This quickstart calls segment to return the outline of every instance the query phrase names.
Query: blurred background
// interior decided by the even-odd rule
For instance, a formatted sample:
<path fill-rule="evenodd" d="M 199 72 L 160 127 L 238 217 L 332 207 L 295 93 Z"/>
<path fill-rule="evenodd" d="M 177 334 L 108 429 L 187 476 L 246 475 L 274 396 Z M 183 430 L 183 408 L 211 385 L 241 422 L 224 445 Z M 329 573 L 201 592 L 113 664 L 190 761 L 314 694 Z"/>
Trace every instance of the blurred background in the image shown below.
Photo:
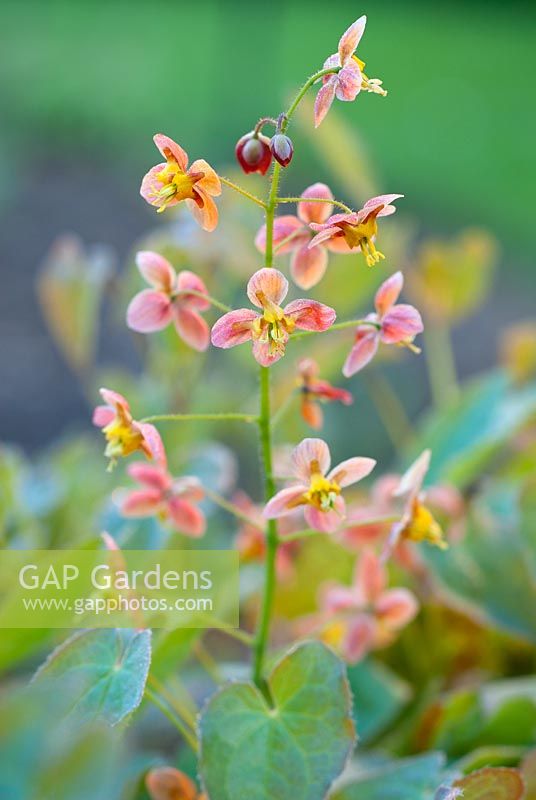
<path fill-rule="evenodd" d="M 298 192 L 314 179 L 329 181 L 336 193 L 351 203 L 371 189 L 406 193 L 399 207 L 403 231 L 416 242 L 427 236 L 453 237 L 465 228 L 485 229 L 495 240 L 498 267 L 491 292 L 476 316 L 456 322 L 453 338 L 462 374 L 478 371 L 493 362 L 500 328 L 530 313 L 534 289 L 531 254 L 536 242 L 531 193 L 536 177 L 533 104 L 528 101 L 533 64 L 536 11 L 532 3 L 377 1 L 371 8 L 343 0 L 327 5 L 314 0 L 255 4 L 238 1 L 189 3 L 170 0 L 46 0 L 3 1 L 0 37 L 0 272 L 4 288 L 0 295 L 0 438 L 31 451 L 47 446 L 61 434 L 88 426 L 88 402 L 79 382 L 48 332 L 35 293 L 36 278 L 51 247 L 60 235 L 73 231 L 88 246 L 105 245 L 94 257 L 123 269 L 141 235 L 165 223 L 137 195 L 141 176 L 157 159 L 151 136 L 160 130 L 178 139 L 193 158 L 205 157 L 219 169 L 233 172 L 233 143 L 264 114 L 277 114 L 290 94 L 335 49 L 340 34 L 360 13 L 369 12 L 368 27 L 359 49 L 370 76 L 382 78 L 390 93 L 386 100 L 368 95 L 351 104 L 336 103 L 330 133 L 337 137 L 339 119 L 356 135 L 359 154 L 336 147 L 321 155 L 310 130 L 310 117 L 293 132 L 297 153 L 285 184 L 289 194 Z M 139 353 L 123 322 L 124 304 L 113 301 L 98 342 L 98 361 L 139 370 Z M 424 404 L 426 388 L 416 377 L 404 388 L 410 415 Z"/>

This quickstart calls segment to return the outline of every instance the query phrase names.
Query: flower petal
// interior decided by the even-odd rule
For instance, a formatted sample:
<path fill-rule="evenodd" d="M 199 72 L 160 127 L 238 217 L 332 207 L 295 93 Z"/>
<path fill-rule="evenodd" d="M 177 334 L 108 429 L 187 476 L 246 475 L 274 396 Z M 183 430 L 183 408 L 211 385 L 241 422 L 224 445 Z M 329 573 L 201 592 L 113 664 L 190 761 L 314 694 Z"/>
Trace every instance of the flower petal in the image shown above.
<path fill-rule="evenodd" d="M 275 218 L 274 223 L 273 240 L 273 244 L 279 254 L 290 252 L 302 243 L 309 241 L 310 237 L 309 232 L 295 215 L 284 215 Z M 255 239 L 255 245 L 260 252 L 264 253 L 266 244 L 266 227 L 264 224 L 259 230 Z M 291 236 L 290 240 L 281 246 L 279 244 Z"/>
<path fill-rule="evenodd" d="M 159 331 L 165 328 L 171 321 L 173 314 L 173 306 L 169 297 L 162 292 L 148 289 L 137 294 L 131 301 L 128 307 L 126 320 L 129 328 L 140 333 L 149 333 Z"/>
<path fill-rule="evenodd" d="M 333 205 L 330 203 L 320 203 L 300 201 L 297 205 L 297 212 L 299 219 L 306 223 L 324 223 L 330 216 L 333 212 Z M 318 182 L 304 189 L 301 195 L 303 199 L 309 197 L 330 200 L 334 198 L 330 188 L 324 183 Z"/>
<path fill-rule="evenodd" d="M 299 480 L 309 485 L 309 483 L 312 472 L 312 464 L 316 462 L 324 475 L 328 472 L 331 462 L 331 458 L 329 448 L 326 442 L 319 438 L 304 438 L 292 452 L 291 458 L 295 474 Z"/>
<path fill-rule="evenodd" d="M 375 459 L 364 457 L 353 457 L 342 462 L 331 470 L 328 476 L 328 479 L 338 483 L 340 487 L 345 487 L 355 483 L 366 477 L 374 468 L 377 463 Z"/>
<path fill-rule="evenodd" d="M 399 497 L 408 494 L 412 496 L 416 496 L 420 493 L 425 476 L 430 466 L 431 454 L 431 449 L 426 449 L 420 455 L 410 466 L 404 474 L 401 479 L 393 494 Z"/>
<path fill-rule="evenodd" d="M 333 584 L 325 587 L 321 595 L 321 607 L 329 613 L 336 614 L 352 609 L 356 607 L 356 597 L 353 589 L 348 587 L 337 584 Z"/>
<path fill-rule="evenodd" d="M 376 633 L 376 625 L 374 620 L 367 614 L 360 614 L 352 620 L 349 626 L 343 643 L 342 650 L 343 657 L 350 663 L 356 663 L 361 660 L 369 651 L 373 647 Z"/>
<path fill-rule="evenodd" d="M 201 800 L 201 796 L 198 796 L 197 788 L 194 783 L 187 775 L 172 767 L 157 767 L 150 770 L 147 774 L 145 780 L 146 786 L 152 800 L 192 800 Z"/>
<path fill-rule="evenodd" d="M 335 501 L 335 508 L 327 511 L 322 511 L 315 507 L 309 505 L 305 507 L 304 514 L 307 523 L 312 529 L 327 533 L 333 533 L 341 524 L 345 517 L 345 503 L 342 497 L 338 496 Z"/>
<path fill-rule="evenodd" d="M 188 290 L 199 292 L 208 296 L 208 292 L 204 283 L 200 277 L 194 273 L 188 270 L 182 270 L 177 277 L 177 290 L 180 292 L 185 292 Z M 197 295 L 181 294 L 180 299 L 180 305 L 187 303 L 191 308 L 203 311 L 208 309 L 211 306 L 209 301 Z"/>
<path fill-rule="evenodd" d="M 128 402 L 124 396 L 119 393 L 103 387 L 98 391 L 106 404 L 116 409 L 120 409 L 128 415 L 130 412 L 130 407 Z"/>
<path fill-rule="evenodd" d="M 92 419 L 92 423 L 96 426 L 102 428 L 109 424 L 113 420 L 115 416 L 115 412 L 113 408 L 109 406 L 105 405 L 99 405 L 94 409 Z"/>
<path fill-rule="evenodd" d="M 289 286 L 286 278 L 279 270 L 271 268 L 263 268 L 254 273 L 247 284 L 247 295 L 253 305 L 262 308 L 263 304 L 260 297 L 265 298 L 276 305 L 280 305 L 281 301 L 287 296 Z"/>
<path fill-rule="evenodd" d="M 405 304 L 401 304 L 393 306 L 382 319 L 380 336 L 384 343 L 390 344 L 412 339 L 418 334 L 422 332 L 424 327 L 420 314 L 413 306 Z"/>
<path fill-rule="evenodd" d="M 309 289 L 318 283 L 324 275 L 328 264 L 328 253 L 324 247 L 317 247 L 310 250 L 308 246 L 309 238 L 307 242 L 297 249 L 292 256 L 290 267 L 293 280 L 296 285 L 305 290 Z"/>
<path fill-rule="evenodd" d="M 263 517 L 267 519 L 271 519 L 279 517 L 295 511 L 299 503 L 299 501 L 307 490 L 307 486 L 299 484 L 295 486 L 289 487 L 282 490 L 275 494 L 267 503 L 263 511 Z"/>
<path fill-rule="evenodd" d="M 141 423 L 136 424 L 144 439 L 144 450 L 147 456 L 152 459 L 158 464 L 165 467 L 167 463 L 167 459 L 163 442 L 159 433 L 155 426 L 149 423 Z"/>
<path fill-rule="evenodd" d="M 294 320 L 297 328 L 310 331 L 325 331 L 331 326 L 336 318 L 336 313 L 334 309 L 316 301 L 304 299 L 300 299 L 292 302 L 287 305 L 284 310 L 285 316 L 289 317 Z"/>
<path fill-rule="evenodd" d="M 387 584 L 387 573 L 385 568 L 373 550 L 367 548 L 363 552 L 356 565 L 354 577 L 354 584 L 355 590 L 361 604 L 367 606 L 376 600 L 381 595 Z"/>
<path fill-rule="evenodd" d="M 190 199 L 186 199 L 186 203 L 188 208 L 198 223 L 205 231 L 210 232 L 214 230 L 217 226 L 219 217 L 218 213 L 218 209 L 212 197 L 204 191 L 202 185 L 196 184 L 194 187 L 194 191 L 198 196 L 200 203 Z M 171 201 L 168 205 L 172 205 Z"/>
<path fill-rule="evenodd" d="M 398 271 L 381 284 L 375 296 L 375 305 L 378 315 L 382 317 L 390 310 L 398 298 L 402 289 L 404 281 L 402 272 Z"/>
<path fill-rule="evenodd" d="M 140 194 L 151 206 L 159 207 L 165 204 L 169 206 L 177 205 L 178 201 L 175 197 L 167 200 L 158 194 L 162 186 L 158 178 L 161 171 L 166 168 L 167 163 L 160 163 L 149 170 L 143 178 L 140 188 Z"/>
<path fill-rule="evenodd" d="M 226 349 L 244 343 L 252 338 L 252 323 L 259 315 L 251 309 L 239 309 L 230 312 L 221 317 L 213 326 L 211 334 L 211 341 L 214 346 Z"/>
<path fill-rule="evenodd" d="M 210 331 L 207 322 L 200 316 L 198 312 L 179 306 L 175 308 L 175 327 L 180 337 L 192 348 L 200 352 L 204 351 L 208 348 L 210 340 Z"/>
<path fill-rule="evenodd" d="M 222 190 L 220 179 L 214 169 L 203 159 L 196 159 L 191 165 L 188 171 L 189 173 L 203 172 L 204 175 L 197 184 L 209 195 L 214 196 L 218 196 L 221 194 Z"/>
<path fill-rule="evenodd" d="M 279 343 L 278 347 L 274 347 L 273 342 L 256 339 L 253 342 L 253 354 L 255 359 L 261 366 L 268 367 L 274 364 L 284 356 L 285 352 L 285 343 Z"/>
<path fill-rule="evenodd" d="M 177 497 L 171 497 L 167 503 L 167 510 L 171 521 L 177 530 L 186 535 L 197 538 L 203 535 L 206 529 L 206 520 L 201 510 L 191 503 Z"/>
<path fill-rule="evenodd" d="M 393 630 L 397 630 L 409 623 L 416 615 L 418 611 L 418 602 L 412 592 L 404 588 L 395 588 L 385 592 L 377 599 L 375 609 L 378 616 L 385 625 L 387 627 Z"/>
<path fill-rule="evenodd" d="M 164 492 L 171 486 L 171 478 L 165 469 L 158 465 L 137 462 L 130 465 L 127 469 L 128 474 L 136 481 L 152 489 Z"/>
<path fill-rule="evenodd" d="M 379 338 L 378 332 L 374 330 L 370 331 L 358 330 L 355 342 L 346 360 L 342 371 L 345 377 L 350 377 L 359 371 L 371 361 L 376 353 L 378 348 Z"/>
<path fill-rule="evenodd" d="M 362 15 L 344 32 L 339 41 L 338 48 L 338 52 L 340 59 L 340 63 L 344 66 L 345 62 L 349 60 L 355 51 L 364 32 L 367 20 L 366 15 Z"/>
<path fill-rule="evenodd" d="M 177 162 L 182 171 L 186 171 L 188 166 L 188 155 L 173 139 L 163 134 L 157 134 L 153 136 L 153 140 L 160 153 L 167 159 L 172 158 Z"/>
<path fill-rule="evenodd" d="M 176 274 L 174 269 L 167 259 L 152 251 L 139 251 L 136 255 L 136 264 L 143 278 L 155 289 L 170 293 L 174 288 L 176 278 Z"/>
<path fill-rule="evenodd" d="M 154 515 L 159 509 L 162 499 L 162 495 L 159 489 L 142 489 L 129 492 L 121 504 L 121 515 L 129 517 L 144 517 Z"/>
<path fill-rule="evenodd" d="M 312 249 L 329 240 L 332 241 L 334 237 L 343 238 L 343 232 L 339 227 L 326 225 L 313 237 L 309 243 L 308 247 Z M 309 226 L 314 230 L 313 223 Z"/>
<path fill-rule="evenodd" d="M 338 84 L 338 79 L 337 75 L 333 75 L 320 89 L 316 97 L 314 107 L 314 112 L 315 128 L 319 126 L 327 114 L 333 102 Z"/>
<path fill-rule="evenodd" d="M 181 499 L 197 503 L 203 500 L 205 496 L 205 492 L 199 479 L 192 476 L 184 476 L 173 481 L 173 490 L 174 494 L 181 497 Z"/>
<path fill-rule="evenodd" d="M 319 404 L 303 396 L 300 407 L 302 417 L 309 426 L 315 430 L 321 430 L 323 423 L 323 411 Z"/>
<path fill-rule="evenodd" d="M 361 89 L 362 83 L 362 74 L 360 68 L 356 63 L 351 61 L 338 73 L 338 80 L 336 88 L 336 96 L 338 100 L 349 102 L 354 101 Z"/>

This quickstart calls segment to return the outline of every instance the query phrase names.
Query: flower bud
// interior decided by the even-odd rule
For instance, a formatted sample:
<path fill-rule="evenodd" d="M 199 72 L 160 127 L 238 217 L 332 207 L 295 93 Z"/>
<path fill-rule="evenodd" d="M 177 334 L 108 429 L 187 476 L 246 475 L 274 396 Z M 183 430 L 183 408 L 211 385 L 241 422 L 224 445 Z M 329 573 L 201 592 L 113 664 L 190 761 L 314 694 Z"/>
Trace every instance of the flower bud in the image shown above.
<path fill-rule="evenodd" d="M 276 133 L 272 138 L 270 144 L 270 150 L 276 160 L 284 167 L 288 166 L 293 156 L 293 145 L 291 139 L 283 133 Z"/>
<path fill-rule="evenodd" d="M 268 171 L 272 158 L 272 154 L 270 148 L 270 140 L 262 134 L 251 131 L 240 138 L 236 145 L 235 152 L 238 161 L 245 174 L 257 172 L 263 175 Z"/>

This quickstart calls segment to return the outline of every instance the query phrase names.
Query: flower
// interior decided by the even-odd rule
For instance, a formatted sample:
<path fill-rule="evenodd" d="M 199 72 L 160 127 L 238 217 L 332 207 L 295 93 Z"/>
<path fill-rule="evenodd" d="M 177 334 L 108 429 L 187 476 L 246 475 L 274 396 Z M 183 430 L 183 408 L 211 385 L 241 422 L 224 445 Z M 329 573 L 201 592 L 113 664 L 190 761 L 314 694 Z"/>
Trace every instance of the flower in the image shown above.
<path fill-rule="evenodd" d="M 247 174 L 257 172 L 263 175 L 267 172 L 272 160 L 271 140 L 260 132 L 251 131 L 239 139 L 236 145 L 235 150 L 236 157 L 243 171 Z"/>
<path fill-rule="evenodd" d="M 205 231 L 213 231 L 217 225 L 218 211 L 212 196 L 221 195 L 221 186 L 219 177 L 210 165 L 204 159 L 197 159 L 188 169 L 188 155 L 174 140 L 162 134 L 156 134 L 152 139 L 166 161 L 151 168 L 142 181 L 140 193 L 149 204 L 157 207 L 159 212 L 184 201 L 196 220 Z"/>
<path fill-rule="evenodd" d="M 299 385 L 301 393 L 301 414 L 306 423 L 316 429 L 321 429 L 323 422 L 323 413 L 318 401 L 328 402 L 333 401 L 339 401 L 346 405 L 353 404 L 353 395 L 348 391 L 332 386 L 329 382 L 319 379 L 319 368 L 317 362 L 310 358 L 305 358 L 298 363 L 299 379 Z"/>
<path fill-rule="evenodd" d="M 140 422 L 133 420 L 128 402 L 121 394 L 106 388 L 101 388 L 100 393 L 106 405 L 101 405 L 96 407 L 93 414 L 93 424 L 101 428 L 107 441 L 105 454 L 110 460 L 111 469 L 119 456 L 127 456 L 136 451 L 142 451 L 149 459 L 153 459 L 159 464 L 166 465 L 166 456 L 162 440 L 157 430 L 152 424 Z"/>
<path fill-rule="evenodd" d="M 297 483 L 278 492 L 267 504 L 264 510 L 264 516 L 269 519 L 287 515 L 300 506 L 305 506 L 304 513 L 307 524 L 313 529 L 325 532 L 333 532 L 345 518 L 346 511 L 345 502 L 341 495 L 342 489 L 366 477 L 372 470 L 377 462 L 373 459 L 364 457 L 354 457 L 342 462 L 336 467 L 329 471 L 331 459 L 329 447 L 323 440 L 316 438 L 305 438 L 292 452 L 292 463 Z"/>
<path fill-rule="evenodd" d="M 399 194 L 387 194 L 372 198 L 357 212 L 335 214 L 323 223 L 311 222 L 309 227 L 317 233 L 309 244 L 309 248 L 314 248 L 323 243 L 329 243 L 330 249 L 337 249 L 343 252 L 349 252 L 361 250 L 368 266 L 372 266 L 380 260 L 385 258 L 384 254 L 377 250 L 374 243 L 377 232 L 377 218 L 394 214 L 397 209 L 391 203 L 405 195 Z"/>
<path fill-rule="evenodd" d="M 367 19 L 364 14 L 348 28 L 340 39 L 337 53 L 331 55 L 324 63 L 323 68 L 341 68 L 337 73 L 324 76 L 322 80 L 323 84 L 317 95 L 314 108 L 315 122 L 315 127 L 319 126 L 329 111 L 335 97 L 342 101 L 353 101 L 362 90 L 386 96 L 387 92 L 382 87 L 382 81 L 377 79 L 369 79 L 363 72 L 365 63 L 354 54 L 365 29 Z"/>
<path fill-rule="evenodd" d="M 300 196 L 305 199 L 297 204 L 297 216 L 287 215 L 276 217 L 274 224 L 273 244 L 278 253 L 292 252 L 291 265 L 291 273 L 293 280 L 300 288 L 308 290 L 318 283 L 324 275 L 328 264 L 328 250 L 340 252 L 340 243 L 337 239 L 333 245 L 331 241 L 309 250 L 309 244 L 313 236 L 309 223 L 323 224 L 333 212 L 333 205 L 328 202 L 306 202 L 307 198 L 316 198 L 328 201 L 333 199 L 331 189 L 324 183 L 315 183 L 304 190 Z M 255 243 L 260 252 L 264 253 L 266 245 L 266 227 L 264 224 L 256 235 Z M 350 252 L 343 241 L 344 253 Z"/>
<path fill-rule="evenodd" d="M 281 166 L 286 167 L 288 166 L 292 159 L 294 151 L 293 142 L 289 137 L 281 133 L 276 133 L 272 138 L 270 142 L 270 149 L 272 154 Z"/>
<path fill-rule="evenodd" d="M 413 343 L 415 336 L 423 331 L 423 324 L 420 314 L 413 306 L 405 304 L 395 304 L 402 289 L 404 280 L 402 273 L 398 271 L 385 281 L 378 290 L 375 297 L 375 304 L 376 312 L 368 315 L 362 323 L 357 326 L 354 344 L 343 366 L 343 373 L 346 377 L 350 377 L 370 362 L 376 353 L 380 342 L 405 346 L 417 353 L 421 352 Z"/>
<path fill-rule="evenodd" d="M 337 315 L 332 308 L 313 300 L 301 299 L 293 301 L 281 309 L 280 304 L 288 293 L 288 282 L 281 272 L 272 268 L 263 268 L 255 273 L 250 279 L 247 285 L 247 294 L 251 302 L 262 310 L 261 314 L 251 309 L 241 309 L 229 312 L 219 319 L 212 329 L 212 342 L 214 346 L 228 349 L 252 339 L 254 358 L 263 366 L 269 366 L 279 360 L 285 354 L 285 346 L 295 328 L 311 331 L 326 331 L 333 323 Z"/>
<path fill-rule="evenodd" d="M 189 345 L 200 352 L 206 350 L 209 343 L 209 329 L 207 324 L 198 312 L 210 308 L 210 302 L 197 294 L 208 295 L 207 290 L 202 280 L 192 272 L 184 270 L 177 273 L 166 259 L 152 251 L 137 252 L 136 261 L 139 271 L 152 288 L 141 291 L 130 302 L 127 312 L 127 325 L 133 330 L 143 333 L 148 333 L 164 329 L 172 321 L 180 337 Z"/>
<path fill-rule="evenodd" d="M 120 510 L 124 517 L 146 517 L 155 516 L 170 523 L 175 529 L 188 536 L 199 537 L 204 534 L 206 527 L 205 517 L 195 504 L 203 499 L 204 493 L 199 481 L 192 477 L 173 478 L 165 466 L 140 463 L 134 463 L 128 467 L 128 473 L 142 488 L 130 491 L 120 498 Z"/>
<path fill-rule="evenodd" d="M 442 529 L 425 503 L 426 495 L 422 488 L 425 477 L 430 465 L 431 451 L 427 449 L 419 456 L 402 477 L 394 493 L 396 496 L 405 498 L 405 504 L 403 514 L 399 522 L 393 525 L 385 550 L 385 557 L 389 557 L 400 540 L 407 540 L 419 542 L 426 541 L 442 549 L 446 549 L 448 545 L 444 538 Z"/>
<path fill-rule="evenodd" d="M 371 649 L 384 647 L 391 643 L 400 629 L 406 625 L 415 617 L 418 610 L 418 602 L 413 593 L 405 588 L 397 588 L 387 589 L 387 573 L 385 568 L 372 550 L 366 549 L 356 565 L 352 587 L 334 584 L 325 588 L 321 602 L 324 610 L 329 614 L 341 617 L 340 621 L 326 627 L 324 634 L 331 642 L 338 645 L 345 659 L 351 663 L 359 662 Z"/>
<path fill-rule="evenodd" d="M 157 767 L 149 770 L 145 778 L 145 784 L 151 800 L 208 800 L 206 793 L 199 793 L 195 784 L 186 774 L 172 767 Z"/>

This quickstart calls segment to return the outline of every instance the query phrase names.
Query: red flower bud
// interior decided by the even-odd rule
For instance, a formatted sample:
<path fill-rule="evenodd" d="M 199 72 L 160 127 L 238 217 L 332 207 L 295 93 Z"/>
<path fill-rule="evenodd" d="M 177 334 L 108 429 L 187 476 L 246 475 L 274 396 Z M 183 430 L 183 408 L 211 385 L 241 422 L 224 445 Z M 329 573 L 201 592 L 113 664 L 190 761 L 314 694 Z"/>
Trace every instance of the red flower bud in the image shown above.
<path fill-rule="evenodd" d="M 270 140 L 262 134 L 251 131 L 240 138 L 236 146 L 235 151 L 237 159 L 241 167 L 246 174 L 256 172 L 258 172 L 263 175 L 268 171 L 272 158 L 272 153 L 270 149 Z"/>
<path fill-rule="evenodd" d="M 291 139 L 287 136 L 281 133 L 276 133 L 271 140 L 270 145 L 271 152 L 276 160 L 284 167 L 288 165 L 292 159 L 293 155 L 293 145 Z"/>

